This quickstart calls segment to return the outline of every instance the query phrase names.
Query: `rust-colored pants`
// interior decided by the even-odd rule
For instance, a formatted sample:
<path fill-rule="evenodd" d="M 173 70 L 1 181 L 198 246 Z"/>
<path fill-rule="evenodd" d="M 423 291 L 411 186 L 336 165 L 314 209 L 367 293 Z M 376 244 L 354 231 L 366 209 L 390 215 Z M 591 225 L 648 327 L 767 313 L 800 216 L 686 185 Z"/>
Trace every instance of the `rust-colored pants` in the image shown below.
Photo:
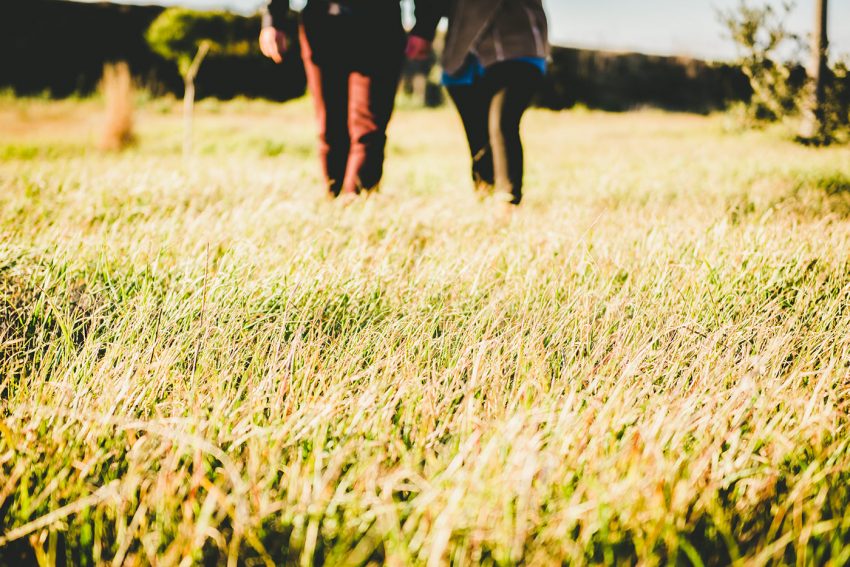
<path fill-rule="evenodd" d="M 392 114 L 402 66 L 404 34 L 400 18 L 371 19 L 365 30 L 351 17 L 305 12 L 300 32 L 301 49 L 306 71 L 308 86 L 314 102 L 319 132 L 319 154 L 328 189 L 333 196 L 377 189 L 382 177 L 387 139 L 386 131 Z"/>

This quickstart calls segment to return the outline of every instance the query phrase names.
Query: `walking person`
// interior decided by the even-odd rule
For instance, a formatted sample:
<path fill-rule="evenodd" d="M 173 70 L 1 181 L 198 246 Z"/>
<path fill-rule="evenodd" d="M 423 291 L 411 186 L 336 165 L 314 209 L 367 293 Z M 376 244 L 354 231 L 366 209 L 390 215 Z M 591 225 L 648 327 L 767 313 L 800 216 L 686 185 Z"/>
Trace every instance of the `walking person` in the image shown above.
<path fill-rule="evenodd" d="M 308 84 L 314 102 L 319 131 L 319 150 L 323 174 L 331 197 L 348 196 L 376 190 L 382 179 L 387 139 L 386 131 L 392 114 L 404 58 L 405 34 L 399 0 L 309 0 L 301 15 L 299 38 Z M 281 62 L 291 40 L 280 28 L 291 15 L 289 0 L 270 0 L 264 13 L 260 42 L 262 52 L 277 63 Z"/>
<path fill-rule="evenodd" d="M 419 10 L 417 27 L 408 41 L 407 56 L 414 60 L 428 55 L 440 18 L 448 16 L 448 26 L 443 62 L 444 72 L 443 81 L 461 117 L 469 145 L 472 161 L 472 176 L 476 190 L 484 194 L 496 192 L 512 205 L 519 205 L 523 198 L 524 154 L 520 131 L 521 121 L 546 73 L 549 54 L 548 23 L 542 0 L 434 0 Z"/>

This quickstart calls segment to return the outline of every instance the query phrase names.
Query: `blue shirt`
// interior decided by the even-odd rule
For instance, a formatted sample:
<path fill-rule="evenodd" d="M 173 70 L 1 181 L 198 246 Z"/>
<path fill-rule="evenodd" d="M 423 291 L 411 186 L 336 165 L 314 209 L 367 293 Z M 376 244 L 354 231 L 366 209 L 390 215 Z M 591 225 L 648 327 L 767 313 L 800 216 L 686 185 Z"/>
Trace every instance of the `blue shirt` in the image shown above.
<path fill-rule="evenodd" d="M 474 55 L 470 55 L 461 70 L 452 75 L 444 72 L 442 76 L 442 83 L 446 86 L 470 86 L 480 79 L 486 74 L 487 70 Z M 535 57 L 522 57 L 508 60 L 526 63 L 538 68 L 544 76 L 547 72 L 548 66 L 545 58 Z"/>

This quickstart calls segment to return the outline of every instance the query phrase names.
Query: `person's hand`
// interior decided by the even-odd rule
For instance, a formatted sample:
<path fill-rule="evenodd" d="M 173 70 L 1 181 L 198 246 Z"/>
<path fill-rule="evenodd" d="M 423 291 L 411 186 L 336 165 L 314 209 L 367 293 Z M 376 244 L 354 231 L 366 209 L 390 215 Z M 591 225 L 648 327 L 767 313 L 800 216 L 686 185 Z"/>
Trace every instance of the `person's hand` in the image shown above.
<path fill-rule="evenodd" d="M 407 46 L 405 52 L 408 59 L 415 61 L 419 61 L 427 59 L 431 52 L 432 48 L 432 42 L 416 35 L 410 35 L 408 39 Z"/>
<path fill-rule="evenodd" d="M 276 63 L 281 63 L 283 59 L 283 55 L 287 51 L 288 45 L 288 41 L 286 35 L 281 31 L 273 27 L 266 27 L 262 29 L 259 40 L 261 50 L 264 55 L 272 60 Z"/>

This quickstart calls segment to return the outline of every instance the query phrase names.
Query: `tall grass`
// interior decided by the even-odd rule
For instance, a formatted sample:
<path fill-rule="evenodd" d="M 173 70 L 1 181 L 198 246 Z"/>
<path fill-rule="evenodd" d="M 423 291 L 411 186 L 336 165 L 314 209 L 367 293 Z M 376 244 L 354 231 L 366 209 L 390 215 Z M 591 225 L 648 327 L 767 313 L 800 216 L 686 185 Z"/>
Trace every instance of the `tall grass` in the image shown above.
<path fill-rule="evenodd" d="M 134 95 L 135 91 L 129 67 L 126 62 L 105 65 L 100 88 L 106 103 L 105 116 L 99 143 L 100 149 L 107 151 L 117 151 L 124 150 L 135 141 L 133 117 L 134 113 Z"/>
<path fill-rule="evenodd" d="M 844 151 L 801 149 L 771 133 L 725 134 L 720 120 L 644 113 L 625 115 L 533 113 L 529 119 L 529 200 L 517 217 L 504 223 L 471 196 L 459 125 L 448 112 L 403 112 L 396 119 L 384 195 L 346 208 L 321 201 L 312 160 L 302 154 L 311 143 L 309 107 L 246 104 L 199 117 L 211 145 L 185 170 L 178 156 L 179 128 L 174 115 L 143 115 L 140 149 L 122 156 L 84 155 L 8 161 L 0 165 L 0 245 L 2 420 L 0 443 L 0 560 L 84 564 L 552 564 L 846 564 L 850 559 L 848 412 L 850 408 L 850 159 Z"/>

